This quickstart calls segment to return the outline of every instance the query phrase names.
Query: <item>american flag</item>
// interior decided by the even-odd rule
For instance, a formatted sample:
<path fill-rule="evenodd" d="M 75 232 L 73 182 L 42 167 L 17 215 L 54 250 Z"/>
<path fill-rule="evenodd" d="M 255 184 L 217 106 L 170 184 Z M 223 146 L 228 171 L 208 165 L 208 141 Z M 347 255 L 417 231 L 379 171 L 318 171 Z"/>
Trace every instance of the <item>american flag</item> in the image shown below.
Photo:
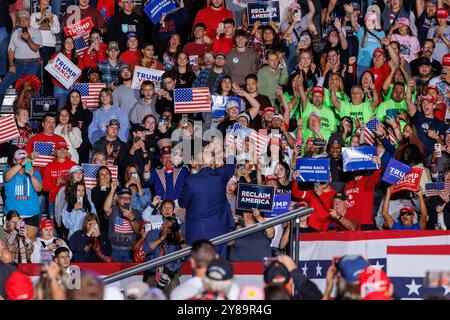
<path fill-rule="evenodd" d="M 85 184 L 87 188 L 93 188 L 97 185 L 96 180 L 96 176 L 98 171 L 101 166 L 102 165 L 96 164 L 91 164 L 83 163 L 82 165 Z M 118 168 L 117 166 L 111 165 L 107 165 L 108 169 L 111 171 L 112 177 L 112 181 L 117 180 Z"/>
<path fill-rule="evenodd" d="M 117 216 L 114 223 L 114 231 L 117 233 L 122 234 L 126 234 L 133 233 L 133 230 L 130 221 L 126 219 L 120 218 L 122 217 Z"/>
<path fill-rule="evenodd" d="M 209 96 L 209 87 L 201 87 L 197 88 L 175 89 L 174 92 L 174 101 L 175 113 L 186 113 L 207 112 L 211 112 L 211 104 L 208 100 Z"/>
<path fill-rule="evenodd" d="M 374 145 L 375 141 L 375 134 L 376 130 L 379 125 L 383 126 L 388 132 L 388 138 L 392 145 L 393 144 L 397 141 L 396 140 L 395 135 L 389 130 L 377 119 L 372 119 L 366 123 L 363 133 L 364 141 L 370 145 Z"/>
<path fill-rule="evenodd" d="M 83 57 L 85 49 L 89 48 L 88 47 L 89 37 L 89 33 L 81 35 L 80 35 L 73 38 L 74 42 L 74 46 L 76 50 L 76 54 L 81 58 Z"/>
<path fill-rule="evenodd" d="M 446 193 L 450 194 L 450 183 L 446 182 L 435 182 L 433 183 L 427 183 L 425 186 L 426 191 L 426 195 L 427 197 L 438 196 L 443 192 L 448 192 Z"/>
<path fill-rule="evenodd" d="M 6 142 L 19 137 L 19 132 L 16 124 L 14 119 L 14 115 L 10 114 L 0 118 L 0 143 Z"/>
<path fill-rule="evenodd" d="M 256 155 L 259 157 L 263 152 L 267 146 L 268 138 L 265 134 L 260 133 L 250 128 L 245 127 L 237 123 L 235 123 L 227 138 L 226 143 L 226 148 L 232 148 L 232 146 L 235 142 L 235 138 L 238 138 L 238 143 L 244 143 L 244 138 L 249 137 L 254 142 L 250 144 L 256 147 Z"/>
<path fill-rule="evenodd" d="M 98 108 L 98 101 L 99 95 L 101 90 L 107 86 L 103 83 L 77 83 L 73 84 L 72 88 L 78 90 L 80 93 L 82 101 L 86 103 L 87 108 Z"/>
<path fill-rule="evenodd" d="M 33 166 L 40 167 L 46 167 L 48 163 L 51 163 L 55 159 L 53 155 L 53 148 L 54 144 L 51 142 L 35 142 L 34 145 L 34 152 L 38 153 L 39 154 L 37 158 L 33 160 Z"/>

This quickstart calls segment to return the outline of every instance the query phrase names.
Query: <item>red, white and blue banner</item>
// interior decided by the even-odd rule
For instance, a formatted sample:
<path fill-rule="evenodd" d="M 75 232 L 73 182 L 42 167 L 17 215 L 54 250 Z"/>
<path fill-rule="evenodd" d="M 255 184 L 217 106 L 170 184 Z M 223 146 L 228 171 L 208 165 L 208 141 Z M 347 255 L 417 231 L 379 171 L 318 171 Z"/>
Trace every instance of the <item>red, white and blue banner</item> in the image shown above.
<path fill-rule="evenodd" d="M 418 230 L 414 231 L 364 231 L 319 233 L 301 234 L 299 271 L 318 285 L 319 289 L 324 290 L 326 273 L 332 262 L 333 257 L 351 254 L 359 254 L 369 259 L 372 264 L 381 268 L 386 271 L 394 285 L 395 297 L 403 299 L 422 299 L 431 294 L 450 297 L 450 291 L 449 287 L 427 288 L 424 281 L 427 271 L 448 271 L 450 267 L 450 231 L 437 231 Z M 242 262 L 240 263 L 233 263 L 235 278 L 240 287 L 247 285 L 263 286 L 263 262 Z M 136 265 L 132 263 L 86 263 L 80 264 L 74 263 L 83 270 L 88 270 L 96 273 L 103 277 Z M 32 277 L 36 282 L 40 274 L 40 264 L 19 264 L 19 270 Z M 189 263 L 182 263 L 182 275 L 180 279 L 182 283 L 191 278 L 192 272 Z M 142 274 L 140 274 L 109 285 L 123 288 L 128 283 L 142 279 Z"/>
<path fill-rule="evenodd" d="M 427 272 L 450 272 L 450 245 L 438 245 L 432 246 L 419 245 L 415 246 L 387 246 L 387 273 L 394 285 L 396 295 L 405 299 L 423 299 L 430 295 L 450 297 L 450 286 L 444 286 L 428 287 L 425 281 Z"/>
<path fill-rule="evenodd" d="M 324 291 L 326 273 L 332 262 L 333 257 L 338 257 L 350 254 L 358 254 L 363 256 L 369 260 L 371 264 L 380 267 L 390 275 L 391 270 L 397 270 L 396 276 L 401 275 L 406 280 L 414 278 L 417 285 L 418 281 L 414 270 L 418 270 L 419 266 L 413 266 L 406 258 L 406 254 L 403 259 L 398 260 L 392 265 L 389 264 L 388 253 L 388 248 L 392 246 L 405 246 L 405 248 L 419 246 L 450 245 L 450 231 L 444 231 L 420 230 L 412 231 L 366 231 L 344 232 L 313 233 L 300 235 L 300 259 L 299 268 L 303 274 L 317 284 L 320 290 Z M 407 284 L 405 283 L 396 284 L 394 279 L 395 294 L 400 298 L 408 298 L 413 296 L 408 296 L 409 290 L 405 291 L 408 287 L 401 287 Z M 445 270 L 450 268 L 450 255 L 447 260 L 434 260 L 434 270 L 439 269 Z M 422 260 L 416 259 L 417 264 L 423 264 L 420 268 L 424 269 L 428 267 L 428 256 L 424 259 L 422 255 Z M 416 295 L 415 298 L 422 298 L 422 295 Z M 413 254 L 412 248 L 409 252 Z M 421 277 L 426 277 L 424 273 Z"/>

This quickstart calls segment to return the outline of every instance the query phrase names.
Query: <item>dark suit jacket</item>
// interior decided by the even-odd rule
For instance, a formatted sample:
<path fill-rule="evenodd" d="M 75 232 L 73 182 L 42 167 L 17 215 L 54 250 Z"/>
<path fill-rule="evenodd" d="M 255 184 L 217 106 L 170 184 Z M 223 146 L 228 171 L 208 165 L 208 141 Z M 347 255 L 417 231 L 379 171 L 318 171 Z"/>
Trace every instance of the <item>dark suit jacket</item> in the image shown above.
<path fill-rule="evenodd" d="M 185 180 L 182 192 L 179 201 L 179 205 L 187 210 L 186 223 L 186 242 L 190 245 L 197 240 L 204 239 L 210 239 L 229 232 L 234 229 L 234 224 L 232 214 L 226 196 L 226 187 L 227 183 L 234 173 L 235 169 L 235 165 L 226 165 L 218 169 L 203 168 L 196 174 L 190 176 Z"/>

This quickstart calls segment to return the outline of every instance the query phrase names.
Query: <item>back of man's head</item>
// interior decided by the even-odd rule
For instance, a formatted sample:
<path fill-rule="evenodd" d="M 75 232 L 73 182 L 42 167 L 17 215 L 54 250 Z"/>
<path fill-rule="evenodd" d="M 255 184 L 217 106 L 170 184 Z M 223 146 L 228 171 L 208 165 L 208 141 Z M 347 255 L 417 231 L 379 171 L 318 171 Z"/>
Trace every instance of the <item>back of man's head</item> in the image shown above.
<path fill-rule="evenodd" d="M 217 258 L 217 254 L 215 251 L 213 246 L 210 241 L 206 240 L 199 240 L 194 243 L 192 247 L 191 258 L 191 265 L 196 273 L 201 270 L 206 271 L 207 267 Z M 198 276 L 203 276 L 199 274 L 195 274 Z"/>

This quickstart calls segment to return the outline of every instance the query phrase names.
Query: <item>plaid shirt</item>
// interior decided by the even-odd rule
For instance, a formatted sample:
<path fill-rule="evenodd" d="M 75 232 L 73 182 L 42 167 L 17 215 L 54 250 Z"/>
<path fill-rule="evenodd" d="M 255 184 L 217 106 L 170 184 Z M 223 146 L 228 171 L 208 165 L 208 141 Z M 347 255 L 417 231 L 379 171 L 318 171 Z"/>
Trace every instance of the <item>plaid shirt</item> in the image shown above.
<path fill-rule="evenodd" d="M 267 49 L 263 42 L 256 38 L 257 37 L 253 34 L 249 33 L 247 37 L 247 46 L 253 49 L 257 54 L 260 62 L 260 66 L 258 67 L 262 68 L 267 62 L 265 56 Z M 283 35 L 282 33 L 276 33 L 274 38 L 273 43 L 279 42 L 280 43 L 284 43 L 286 46 L 286 41 L 284 40 Z"/>
<path fill-rule="evenodd" d="M 116 66 L 112 66 L 109 61 L 108 59 L 98 64 L 98 67 L 102 74 L 102 78 L 101 80 L 102 82 L 107 84 L 107 86 L 112 83 L 114 82 L 119 83 L 119 73 L 120 67 L 125 64 L 117 59 L 117 64 Z"/>
<path fill-rule="evenodd" d="M 217 75 L 213 86 L 212 87 L 208 84 L 208 80 L 211 73 L 213 69 L 212 68 L 208 68 L 201 71 L 196 79 L 193 83 L 192 87 L 209 87 L 211 94 L 216 94 L 218 89 L 219 88 L 221 79 L 225 76 L 225 73 L 223 72 Z"/>

